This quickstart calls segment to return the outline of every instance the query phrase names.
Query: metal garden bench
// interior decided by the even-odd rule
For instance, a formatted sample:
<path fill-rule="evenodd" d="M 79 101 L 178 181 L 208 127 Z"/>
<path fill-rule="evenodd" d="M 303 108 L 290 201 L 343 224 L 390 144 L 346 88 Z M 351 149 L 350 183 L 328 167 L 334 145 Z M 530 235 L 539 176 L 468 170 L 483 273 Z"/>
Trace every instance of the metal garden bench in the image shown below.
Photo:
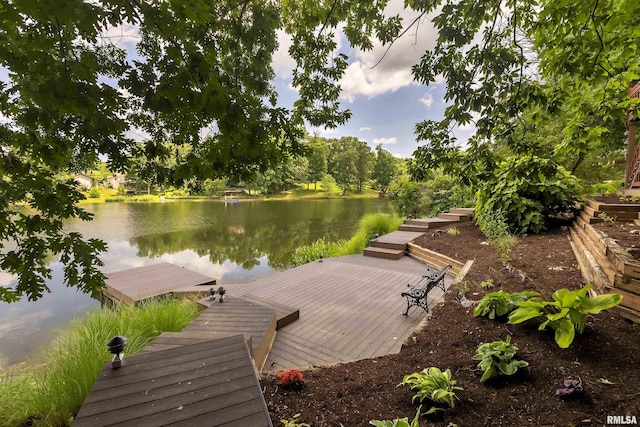
<path fill-rule="evenodd" d="M 409 290 L 401 293 L 401 296 L 407 297 L 407 308 L 404 314 L 406 316 L 409 310 L 412 306 L 418 306 L 423 308 L 428 313 L 429 311 L 427 297 L 429 292 L 435 287 L 439 287 L 444 293 L 445 289 L 445 284 L 444 277 L 448 270 L 453 266 L 447 265 L 443 270 L 434 272 L 428 275 L 424 275 L 417 284 L 414 285 L 408 284 Z"/>

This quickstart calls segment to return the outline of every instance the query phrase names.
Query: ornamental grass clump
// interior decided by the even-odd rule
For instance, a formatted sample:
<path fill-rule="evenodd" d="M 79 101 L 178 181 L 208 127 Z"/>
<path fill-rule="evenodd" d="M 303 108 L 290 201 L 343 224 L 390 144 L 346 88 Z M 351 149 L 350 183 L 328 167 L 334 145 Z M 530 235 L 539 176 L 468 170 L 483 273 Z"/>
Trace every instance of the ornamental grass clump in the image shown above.
<path fill-rule="evenodd" d="M 484 382 L 495 376 L 504 375 L 510 376 L 516 373 L 519 368 L 528 366 L 528 362 L 514 359 L 518 349 L 519 348 L 510 343 L 511 336 L 507 336 L 506 341 L 497 341 L 489 343 L 483 343 L 479 345 L 472 359 L 479 360 L 478 367 L 484 371 L 481 382 Z"/>
<path fill-rule="evenodd" d="M 456 386 L 456 381 L 451 378 L 451 371 L 447 369 L 443 371 L 436 367 L 431 367 L 423 370 L 423 371 L 406 375 L 398 386 L 405 385 L 410 385 L 411 389 L 417 391 L 411 401 L 419 400 L 422 404 L 426 399 L 430 401 L 434 404 L 425 414 L 430 414 L 440 410 L 444 410 L 446 406 L 451 408 L 455 407 L 456 390 L 463 390 L 463 388 Z"/>
<path fill-rule="evenodd" d="M 105 362 L 112 358 L 105 344 L 117 334 L 128 337 L 126 356 L 134 355 L 163 331 L 180 331 L 195 319 L 199 312 L 197 302 L 193 300 L 158 299 L 135 306 L 120 306 L 114 309 L 101 309 L 90 312 L 83 318 L 73 322 L 44 353 L 44 362 L 38 366 L 20 365 L 0 375 L 0 426 L 7 427 L 29 425 L 56 426 L 66 426 L 70 424 L 91 389 Z"/>

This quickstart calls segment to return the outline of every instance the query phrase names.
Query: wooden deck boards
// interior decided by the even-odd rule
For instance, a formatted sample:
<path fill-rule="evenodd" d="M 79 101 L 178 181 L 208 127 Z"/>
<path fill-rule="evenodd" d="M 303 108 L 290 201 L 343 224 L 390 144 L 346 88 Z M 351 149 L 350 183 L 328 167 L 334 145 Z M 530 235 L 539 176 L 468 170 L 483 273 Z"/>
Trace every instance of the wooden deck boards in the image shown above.
<path fill-rule="evenodd" d="M 207 293 L 208 287 L 216 284 L 216 279 L 175 265 L 166 262 L 157 264 L 114 272 L 107 275 L 106 284 L 103 295 L 110 300 L 127 304 L 133 304 L 146 299 L 174 292 L 181 293 Z"/>
<path fill-rule="evenodd" d="M 417 282 L 422 275 L 429 272 L 427 266 L 407 257 L 397 261 L 382 260 L 355 255 L 346 257 L 334 258 L 308 264 L 263 278 L 251 283 L 239 285 L 225 285 L 230 295 L 250 294 L 260 298 L 299 308 L 301 318 L 280 330 L 265 366 L 266 371 L 317 366 L 374 357 L 398 352 L 406 339 L 410 336 L 426 314 L 423 309 L 412 309 L 407 317 L 402 315 L 406 307 L 406 300 L 399 295 L 411 283 Z M 436 304 L 441 294 L 441 290 L 434 290 L 429 299 L 430 305 Z M 327 353 L 314 358 L 313 353 L 319 348 L 327 348 Z M 453 280 L 446 276 L 446 286 Z"/>
<path fill-rule="evenodd" d="M 73 426 L 107 426 L 111 425 L 126 426 L 197 425 L 220 426 L 224 425 L 247 426 L 272 426 L 244 337 L 239 335 L 126 358 L 124 366 L 116 370 L 111 369 L 110 362 L 106 364 L 75 420 Z"/>

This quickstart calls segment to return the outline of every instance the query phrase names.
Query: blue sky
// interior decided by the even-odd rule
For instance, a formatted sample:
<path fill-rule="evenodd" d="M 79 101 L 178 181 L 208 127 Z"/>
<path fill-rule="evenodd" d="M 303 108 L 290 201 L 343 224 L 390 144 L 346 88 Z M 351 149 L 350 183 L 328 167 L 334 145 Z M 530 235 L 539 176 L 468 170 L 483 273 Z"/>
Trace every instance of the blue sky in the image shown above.
<path fill-rule="evenodd" d="M 415 124 L 423 120 L 441 118 L 446 105 L 443 99 L 445 87 L 441 80 L 428 86 L 416 84 L 411 74 L 411 66 L 419 62 L 425 51 L 434 47 L 436 32 L 428 19 L 423 18 L 418 25 L 409 30 L 406 35 L 396 41 L 386 54 L 387 47 L 376 43 L 373 49 L 365 52 L 352 49 L 342 35 L 335 39 L 338 45 L 337 51 L 349 55 L 349 65 L 341 83 L 342 87 L 341 102 L 343 107 L 352 110 L 352 118 L 348 123 L 336 129 L 308 129 L 313 133 L 326 137 L 354 136 L 365 141 L 373 148 L 380 142 L 387 151 L 399 157 L 409 157 L 418 146 L 414 133 Z M 273 65 L 277 75 L 275 83 L 282 105 L 291 105 L 297 94 L 291 87 L 291 71 L 294 65 L 286 50 L 292 43 L 287 35 L 280 31 L 279 36 L 280 47 L 274 56 Z M 418 16 L 417 12 L 404 9 L 402 0 L 391 0 L 386 10 L 388 14 L 400 14 L 406 26 Z M 462 145 L 474 132 L 474 127 L 470 125 L 452 130 Z M 374 67 L 383 56 L 383 60 Z"/>

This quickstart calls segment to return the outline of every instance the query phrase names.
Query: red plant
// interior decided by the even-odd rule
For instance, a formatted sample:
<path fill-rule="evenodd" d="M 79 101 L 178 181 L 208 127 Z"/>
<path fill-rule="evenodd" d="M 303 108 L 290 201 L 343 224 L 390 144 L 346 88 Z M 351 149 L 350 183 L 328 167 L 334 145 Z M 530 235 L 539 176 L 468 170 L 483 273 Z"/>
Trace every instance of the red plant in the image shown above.
<path fill-rule="evenodd" d="M 303 374 L 299 371 L 295 369 L 290 370 L 285 372 L 285 371 L 278 372 L 277 375 L 280 379 L 277 384 L 287 387 L 301 387 L 304 385 L 305 381 Z"/>

